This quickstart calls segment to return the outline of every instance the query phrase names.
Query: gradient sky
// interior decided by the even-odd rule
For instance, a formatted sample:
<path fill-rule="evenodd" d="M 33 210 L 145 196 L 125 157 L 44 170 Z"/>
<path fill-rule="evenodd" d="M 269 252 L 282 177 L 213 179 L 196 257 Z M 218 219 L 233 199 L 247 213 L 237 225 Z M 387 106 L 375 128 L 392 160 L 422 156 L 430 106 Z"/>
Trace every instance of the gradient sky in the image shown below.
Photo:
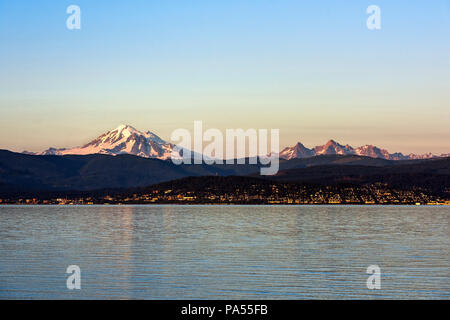
<path fill-rule="evenodd" d="M 203 120 L 204 127 L 229 128 L 280 128 L 281 148 L 300 141 L 309 147 L 324 143 L 331 138 L 355 146 L 372 143 L 390 151 L 449 153 L 450 147 L 450 0 L 418 1 L 410 0 L 368 1 L 230 0 L 223 1 L 191 0 L 128 1 L 100 0 L 45 1 L 0 0 L 0 149 L 39 151 L 51 147 L 71 147 L 83 144 L 122 123 L 130 124 L 141 130 L 150 130 L 168 141 L 174 128 L 192 129 L 194 120 Z M 371 31 L 366 28 L 366 8 L 373 4 L 381 6 L 381 31 Z M 81 30 L 70 31 L 66 27 L 66 8 L 73 3 L 81 7 Z"/>

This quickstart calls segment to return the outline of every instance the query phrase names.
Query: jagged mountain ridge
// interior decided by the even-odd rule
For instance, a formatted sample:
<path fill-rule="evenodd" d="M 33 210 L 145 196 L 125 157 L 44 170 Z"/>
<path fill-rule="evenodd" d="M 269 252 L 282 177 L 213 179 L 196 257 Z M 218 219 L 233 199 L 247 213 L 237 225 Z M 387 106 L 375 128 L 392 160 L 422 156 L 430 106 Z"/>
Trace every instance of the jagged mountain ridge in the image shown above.
<path fill-rule="evenodd" d="M 356 155 L 389 160 L 404 160 L 427 159 L 441 157 L 447 156 L 443 154 L 440 156 L 434 155 L 430 153 L 419 155 L 414 154 L 404 155 L 400 152 L 390 154 L 387 150 L 371 145 L 366 145 L 355 148 L 349 145 L 343 145 L 333 140 L 329 140 L 326 144 L 309 149 L 299 142 L 295 146 L 285 148 L 279 153 L 280 158 L 288 160 L 294 159 L 305 158 L 321 155 Z"/>

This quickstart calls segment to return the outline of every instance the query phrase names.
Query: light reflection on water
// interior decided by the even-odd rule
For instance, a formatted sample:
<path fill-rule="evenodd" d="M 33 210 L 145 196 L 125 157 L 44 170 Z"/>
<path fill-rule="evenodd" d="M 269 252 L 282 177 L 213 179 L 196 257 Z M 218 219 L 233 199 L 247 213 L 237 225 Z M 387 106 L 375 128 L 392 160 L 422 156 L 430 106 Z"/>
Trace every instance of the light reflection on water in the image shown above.
<path fill-rule="evenodd" d="M 0 298 L 81 299 L 103 298 L 132 299 L 274 299 L 437 298 L 450 299 L 449 223 L 450 207 L 378 206 L 0 206 Z M 382 273 L 381 290 L 368 290 L 366 286 L 366 268 L 373 264 L 379 265 Z M 66 287 L 66 267 L 73 264 L 81 267 L 81 290 L 70 291 Z"/>

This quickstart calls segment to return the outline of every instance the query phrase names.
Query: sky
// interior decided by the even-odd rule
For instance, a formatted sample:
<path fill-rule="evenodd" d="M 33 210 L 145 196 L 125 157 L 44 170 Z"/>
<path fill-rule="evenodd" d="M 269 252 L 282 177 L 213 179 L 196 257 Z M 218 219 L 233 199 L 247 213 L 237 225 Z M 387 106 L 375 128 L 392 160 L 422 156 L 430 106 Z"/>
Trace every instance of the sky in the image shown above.
<path fill-rule="evenodd" d="M 95 0 L 48 1 L 0 0 L 0 149 L 41 151 L 49 147 L 74 147 L 85 143 L 122 123 L 129 124 L 142 131 L 150 130 L 168 141 L 173 130 L 180 128 L 193 129 L 193 120 L 202 120 L 205 128 L 280 129 L 280 147 L 290 146 L 300 141 L 308 147 L 323 144 L 330 139 L 354 146 L 373 144 L 393 152 L 414 153 L 432 152 L 437 154 L 450 153 L 450 0 L 390 0 L 351 1 L 245 0 L 210 1 L 204 0 Z M 74 4 L 81 8 L 81 30 L 70 30 L 66 28 L 67 7 Z M 381 10 L 381 30 L 369 30 L 366 26 L 368 5 L 378 5 Z"/>

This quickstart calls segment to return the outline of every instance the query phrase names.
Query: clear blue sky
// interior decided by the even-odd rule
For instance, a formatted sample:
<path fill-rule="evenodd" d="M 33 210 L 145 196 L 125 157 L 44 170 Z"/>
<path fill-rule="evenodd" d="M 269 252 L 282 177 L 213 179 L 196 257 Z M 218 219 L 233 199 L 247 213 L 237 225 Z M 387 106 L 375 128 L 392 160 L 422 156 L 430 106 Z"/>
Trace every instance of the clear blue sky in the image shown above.
<path fill-rule="evenodd" d="M 450 1 L 377 0 L 363 1 L 235 0 L 217 1 L 197 0 L 143 1 L 94 0 L 50 1 L 0 0 L 0 149 L 39 151 L 50 146 L 65 147 L 80 145 L 121 123 L 130 124 L 141 130 L 150 130 L 168 140 L 172 131 L 181 127 L 191 129 L 194 120 L 203 120 L 205 127 L 230 128 L 280 128 L 281 147 L 301 141 L 309 147 L 324 143 L 330 138 L 356 146 L 368 143 L 400 152 L 450 152 Z M 366 28 L 366 9 L 371 3 L 381 7 L 381 30 L 371 31 Z M 71 3 L 81 7 L 81 30 L 70 31 L 66 27 L 66 9 Z"/>

